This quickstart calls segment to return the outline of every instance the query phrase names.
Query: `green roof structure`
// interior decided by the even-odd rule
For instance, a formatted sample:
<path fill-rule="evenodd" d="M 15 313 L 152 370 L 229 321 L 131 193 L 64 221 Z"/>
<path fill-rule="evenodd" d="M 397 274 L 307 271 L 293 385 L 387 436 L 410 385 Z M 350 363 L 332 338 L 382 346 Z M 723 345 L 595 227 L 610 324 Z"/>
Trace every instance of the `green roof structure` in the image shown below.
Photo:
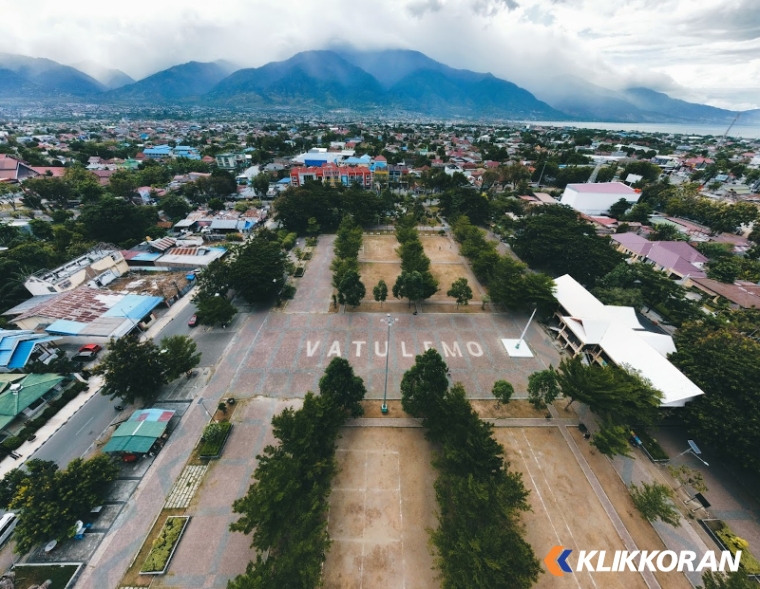
<path fill-rule="evenodd" d="M 4 428 L 14 420 L 20 413 L 42 397 L 65 379 L 57 374 L 30 374 L 28 375 L 3 375 L 0 379 L 0 429 Z"/>
<path fill-rule="evenodd" d="M 136 412 L 114 432 L 108 443 L 104 446 L 103 451 L 110 454 L 146 454 L 157 440 L 164 434 L 171 418 L 175 412 L 161 409 L 147 409 Z"/>

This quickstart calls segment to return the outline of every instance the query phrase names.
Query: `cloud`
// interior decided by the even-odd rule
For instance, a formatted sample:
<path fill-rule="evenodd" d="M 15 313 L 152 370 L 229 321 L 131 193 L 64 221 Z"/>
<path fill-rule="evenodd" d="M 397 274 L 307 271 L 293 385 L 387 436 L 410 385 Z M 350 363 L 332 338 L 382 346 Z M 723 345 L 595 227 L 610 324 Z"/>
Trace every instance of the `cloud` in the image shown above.
<path fill-rule="evenodd" d="M 473 0 L 472 7 L 475 14 L 487 17 L 493 17 L 504 10 L 511 11 L 515 10 L 520 6 L 516 0 Z"/>
<path fill-rule="evenodd" d="M 760 25 L 760 2 L 753 0 L 622 0 L 390 0 L 369 3 L 352 0 L 291 0 L 285 3 L 268 0 L 217 0 L 213 3 L 178 0 L 131 0 L 129 12 L 122 5 L 94 0 L 77 0 L 78 11 L 72 11 L 69 3 L 56 0 L 12 3 L 2 9 L 5 21 L 25 23 L 24 27 L 7 27 L 0 36 L 0 52 L 19 53 L 74 64 L 87 59 L 122 70 L 137 79 L 181 62 L 226 59 L 250 68 L 288 58 L 300 51 L 343 45 L 370 50 L 400 48 L 417 50 L 453 67 L 489 72 L 532 90 L 561 75 L 572 75 L 612 89 L 644 84 L 685 97 L 691 88 L 707 99 L 730 102 L 730 94 L 716 91 L 721 87 L 734 89 L 739 103 L 751 102 L 751 90 L 760 78 L 760 39 L 755 37 Z M 754 101 L 760 108 L 760 95 Z"/>
<path fill-rule="evenodd" d="M 415 0 L 407 5 L 407 11 L 414 17 L 420 18 L 429 12 L 438 12 L 444 7 L 443 0 Z"/>

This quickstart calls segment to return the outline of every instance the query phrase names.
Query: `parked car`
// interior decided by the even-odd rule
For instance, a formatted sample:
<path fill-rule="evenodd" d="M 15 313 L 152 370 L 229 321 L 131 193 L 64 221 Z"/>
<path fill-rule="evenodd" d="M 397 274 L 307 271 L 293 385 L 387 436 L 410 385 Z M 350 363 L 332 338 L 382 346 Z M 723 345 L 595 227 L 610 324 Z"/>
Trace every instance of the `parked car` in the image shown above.
<path fill-rule="evenodd" d="M 188 326 L 191 327 L 195 327 L 197 324 L 197 315 L 192 315 L 190 319 L 188 321 Z"/>
<path fill-rule="evenodd" d="M 82 361 L 86 362 L 91 360 L 95 358 L 102 349 L 102 345 L 92 343 L 81 346 L 77 354 L 73 358 L 74 361 Z"/>

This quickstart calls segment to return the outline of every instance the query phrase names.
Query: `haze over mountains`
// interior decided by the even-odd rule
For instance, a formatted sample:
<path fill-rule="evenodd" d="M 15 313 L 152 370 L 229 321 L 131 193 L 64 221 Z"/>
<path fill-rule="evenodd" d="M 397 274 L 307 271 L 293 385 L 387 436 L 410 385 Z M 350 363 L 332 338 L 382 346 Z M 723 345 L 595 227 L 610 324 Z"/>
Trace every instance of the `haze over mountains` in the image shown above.
<path fill-rule="evenodd" d="M 414 50 L 359 51 L 353 48 L 302 52 L 284 61 L 272 62 L 260 67 L 239 69 L 229 61 L 191 62 L 171 67 L 135 82 L 121 71 L 103 68 L 91 63 L 79 64 L 83 71 L 45 59 L 0 53 L 0 100 L 6 102 L 28 100 L 42 101 L 63 99 L 137 106 L 151 105 L 192 104 L 238 108 L 384 109 L 388 112 L 399 110 L 434 117 L 461 117 L 530 120 L 729 124 L 737 114 L 733 111 L 681 101 L 647 88 L 631 88 L 616 92 L 572 77 L 560 77 L 537 97 L 527 90 L 489 74 L 451 68 Z M 760 124 L 759 109 L 742 113 L 742 124 Z"/>

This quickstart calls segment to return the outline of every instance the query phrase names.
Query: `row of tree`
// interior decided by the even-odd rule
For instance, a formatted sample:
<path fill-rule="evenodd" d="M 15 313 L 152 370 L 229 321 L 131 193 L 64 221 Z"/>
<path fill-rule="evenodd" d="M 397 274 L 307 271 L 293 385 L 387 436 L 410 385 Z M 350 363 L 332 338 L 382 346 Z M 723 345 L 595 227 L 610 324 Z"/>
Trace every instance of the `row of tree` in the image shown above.
<path fill-rule="evenodd" d="M 460 244 L 460 252 L 471 261 L 471 266 L 478 279 L 487 286 L 491 300 L 510 309 L 525 309 L 536 304 L 543 315 L 555 309 L 557 303 L 553 293 L 554 287 L 552 278 L 540 272 L 531 272 L 526 265 L 509 256 L 502 256 L 497 252 L 495 242 L 488 240 L 484 231 L 472 225 L 469 218 L 463 215 L 457 218 L 452 225 L 455 238 Z"/>
<path fill-rule="evenodd" d="M 15 546 L 14 551 L 22 555 L 37 545 L 54 539 L 60 542 L 74 536 L 75 525 L 78 520 L 86 521 L 92 508 L 103 503 L 110 486 L 118 474 L 118 469 L 108 456 L 101 455 L 86 461 L 78 458 L 70 462 L 66 469 L 60 470 L 54 462 L 31 459 L 21 468 L 12 469 L 0 481 L 0 507 L 16 513 L 18 520 L 14 533 Z"/>
<path fill-rule="evenodd" d="M 492 425 L 481 420 L 468 401 L 463 387 L 459 384 L 449 387 L 446 364 L 434 348 L 416 357 L 415 365 L 403 375 L 401 386 L 403 408 L 408 414 L 423 418 L 427 438 L 436 445 L 437 450 L 433 463 L 438 472 L 435 488 L 438 507 L 438 528 L 431 532 L 431 543 L 435 550 L 435 565 L 440 573 L 443 587 L 500 588 L 529 588 L 536 582 L 541 568 L 532 548 L 525 539 L 519 514 L 530 509 L 527 499 L 529 492 L 525 487 L 520 474 L 509 470 L 509 463 L 504 460 L 503 448 L 492 436 Z"/>
<path fill-rule="evenodd" d="M 277 444 L 266 447 L 262 455 L 257 456 L 258 465 L 253 476 L 255 480 L 244 497 L 234 501 L 233 510 L 241 517 L 231 525 L 231 530 L 250 534 L 257 553 L 256 560 L 249 563 L 246 572 L 229 582 L 229 589 L 297 588 L 308 589 L 320 586 L 323 560 L 330 546 L 327 524 L 328 500 L 332 481 L 337 471 L 335 448 L 339 430 L 348 415 L 357 416 L 362 413 L 361 401 L 367 392 L 362 379 L 356 376 L 347 360 L 336 357 L 328 366 L 319 383 L 320 395 L 308 392 L 300 409 L 286 409 L 272 419 L 273 431 Z"/>
<path fill-rule="evenodd" d="M 337 303 L 357 307 L 366 294 L 366 288 L 360 278 L 358 256 L 362 246 L 362 228 L 355 224 L 352 217 L 348 216 L 343 219 L 338 230 L 334 244 L 335 257 L 330 265 L 333 272 L 332 286 L 337 290 Z"/>
<path fill-rule="evenodd" d="M 438 291 L 438 281 L 430 271 L 430 258 L 424 253 L 424 248 L 420 240 L 414 217 L 407 216 L 398 220 L 396 226 L 396 238 L 400 245 L 397 252 L 401 260 L 401 271 L 392 289 L 393 296 L 398 299 L 405 298 L 415 303 L 430 297 Z"/>

